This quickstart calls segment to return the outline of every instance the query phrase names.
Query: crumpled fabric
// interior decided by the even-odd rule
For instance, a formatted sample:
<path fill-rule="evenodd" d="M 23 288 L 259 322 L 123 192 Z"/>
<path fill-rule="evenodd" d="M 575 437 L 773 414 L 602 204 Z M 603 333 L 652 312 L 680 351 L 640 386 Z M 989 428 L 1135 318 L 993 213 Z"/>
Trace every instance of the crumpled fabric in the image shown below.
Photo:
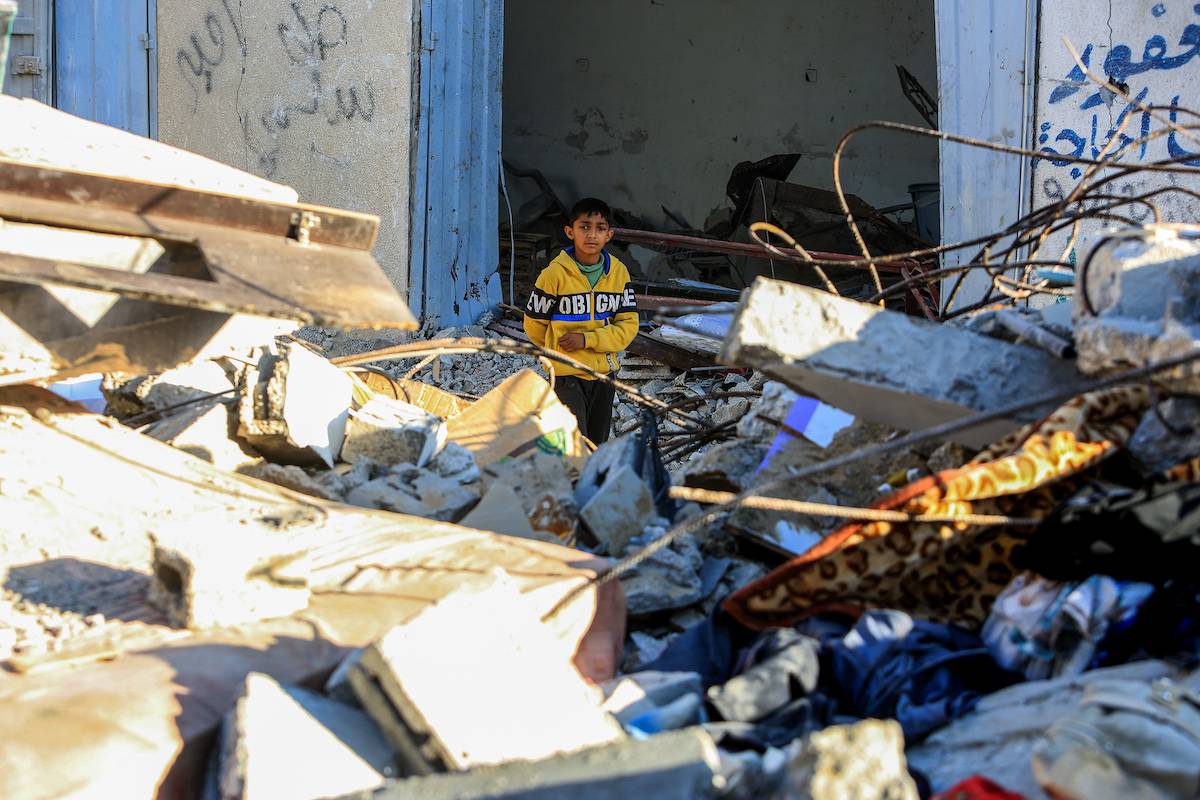
<path fill-rule="evenodd" d="M 1008 790 L 988 778 L 977 775 L 962 781 L 949 789 L 933 796 L 930 800 L 1025 800 L 1024 796 Z"/>
<path fill-rule="evenodd" d="M 815 547 L 730 596 L 723 607 L 746 626 L 761 630 L 776 626 L 790 626 L 813 614 L 839 609 L 896 608 L 923 618 L 973 627 L 983 624 L 995 598 L 1021 569 L 1013 566 L 1013 553 L 1029 538 L 1029 528 L 938 523 L 878 523 L 852 523 L 836 530 Z M 998 514 L 1037 519 L 1047 519 L 1091 474 L 1126 442 L 1149 404 L 1149 389 L 1143 385 L 1119 387 L 1078 396 L 1045 418 L 987 449 L 968 465 L 923 478 L 873 504 L 877 508 L 936 514 Z"/>
<path fill-rule="evenodd" d="M 823 676 L 822 685 L 839 696 L 839 710 L 862 718 L 894 718 L 901 724 L 907 742 L 915 741 L 971 711 L 981 696 L 1016 682 L 1017 675 L 999 668 L 977 636 L 957 627 L 915 619 L 901 611 L 889 610 L 866 612 L 843 639 L 829 644 L 830 675 Z"/>
<path fill-rule="evenodd" d="M 983 639 L 995 660 L 1004 667 L 1021 672 L 1030 681 L 1079 674 L 1094 665 L 1097 651 L 1113 623 L 1124 624 L 1133 619 L 1138 610 L 1155 590 L 1150 584 L 1117 581 L 1105 576 L 1092 576 L 1083 581 L 1068 583 L 1052 581 L 1030 573 L 1022 573 L 1000 594 L 982 631 Z"/>

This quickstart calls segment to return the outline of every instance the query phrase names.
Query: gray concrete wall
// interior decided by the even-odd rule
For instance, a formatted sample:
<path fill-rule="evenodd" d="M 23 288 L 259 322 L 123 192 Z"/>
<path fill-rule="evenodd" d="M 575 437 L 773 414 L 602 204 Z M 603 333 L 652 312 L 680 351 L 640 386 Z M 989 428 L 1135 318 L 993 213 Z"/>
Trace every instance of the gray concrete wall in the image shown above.
<path fill-rule="evenodd" d="M 194 151 L 297 188 L 303 201 L 371 213 L 382 218 L 375 256 L 401 293 L 407 292 L 409 252 L 409 206 L 413 76 L 411 0 L 279 0 L 253 3 L 239 0 L 158 0 L 159 134 L 162 141 Z"/>
<path fill-rule="evenodd" d="M 894 64 L 904 64 L 935 98 L 937 93 L 933 0 L 856 0 L 834 3 L 817 0 L 653 0 L 613 0 L 584 7 L 559 0 L 507 0 L 504 78 L 504 155 L 512 164 L 542 169 L 566 202 L 582 194 L 595 194 L 655 221 L 662 221 L 661 203 L 681 212 L 696 226 L 722 201 L 729 173 L 736 163 L 787 151 L 804 154 L 791 180 L 832 188 L 832 154 L 839 137 L 852 125 L 878 118 L 925 124 L 900 91 Z M 879 207 L 908 200 L 907 184 L 938 180 L 937 142 L 869 132 L 853 142 L 843 165 L 844 186 Z"/>
<path fill-rule="evenodd" d="M 1033 207 L 1054 203 L 1069 195 L 1083 176 L 1087 166 L 1062 162 L 1055 153 L 1097 159 L 1114 138 L 1108 154 L 1119 152 L 1121 164 L 1134 165 L 1194 154 L 1186 163 L 1200 166 L 1200 145 L 1185 134 L 1168 133 L 1164 120 L 1174 117 L 1179 124 L 1195 125 L 1186 111 L 1169 112 L 1169 106 L 1200 111 L 1200 47 L 1190 41 L 1189 29 L 1200 24 L 1200 4 L 1161 2 L 1157 0 L 1058 0 L 1041 5 L 1038 50 L 1037 103 L 1031 139 L 1048 157 L 1037 161 L 1033 175 Z M 1200 192 L 1200 182 L 1195 175 L 1172 175 L 1164 173 L 1137 173 L 1120 178 L 1109 186 L 1108 192 L 1132 197 L 1172 185 Z M 1039 257 L 1082 261 L 1109 221 L 1086 221 L 1073 245 L 1066 230 L 1051 237 Z M 1085 80 L 1063 40 L 1064 34 L 1084 59 L 1093 76 L 1113 75 L 1128 86 L 1128 93 L 1145 105 L 1163 107 L 1159 119 Z M 1165 222 L 1200 223 L 1200 208 L 1193 197 L 1173 191 L 1153 198 Z M 1154 221 L 1151 209 L 1133 204 L 1120 212 L 1137 223 Z M 1164 134 L 1142 146 L 1121 146 L 1155 133 Z"/>

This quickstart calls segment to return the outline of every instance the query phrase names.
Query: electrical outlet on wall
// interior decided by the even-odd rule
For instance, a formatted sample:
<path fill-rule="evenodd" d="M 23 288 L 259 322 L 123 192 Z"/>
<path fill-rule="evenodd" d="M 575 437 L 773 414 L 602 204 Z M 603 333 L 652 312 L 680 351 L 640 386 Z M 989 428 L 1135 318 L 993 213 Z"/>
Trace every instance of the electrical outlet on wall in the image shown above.
<path fill-rule="evenodd" d="M 809 83 L 816 83 L 818 79 L 818 73 L 816 69 L 811 69 L 805 69 L 805 81 Z"/>

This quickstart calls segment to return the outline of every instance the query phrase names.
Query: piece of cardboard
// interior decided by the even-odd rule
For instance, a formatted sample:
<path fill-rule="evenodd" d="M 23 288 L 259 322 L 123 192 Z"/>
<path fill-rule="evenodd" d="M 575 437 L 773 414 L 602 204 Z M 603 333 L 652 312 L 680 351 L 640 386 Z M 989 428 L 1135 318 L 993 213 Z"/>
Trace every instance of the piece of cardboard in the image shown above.
<path fill-rule="evenodd" d="M 410 379 L 398 379 L 372 372 L 357 373 L 358 378 L 376 395 L 405 402 L 417 406 L 430 413 L 443 419 L 456 415 L 470 406 L 469 402 L 455 395 L 423 382 Z"/>
<path fill-rule="evenodd" d="M 550 452 L 557 452 L 571 459 L 585 458 L 588 453 L 574 416 L 558 399 L 549 383 L 531 369 L 524 369 L 504 381 L 466 409 L 448 420 L 448 439 L 471 451 L 480 467 L 535 447 Z"/>

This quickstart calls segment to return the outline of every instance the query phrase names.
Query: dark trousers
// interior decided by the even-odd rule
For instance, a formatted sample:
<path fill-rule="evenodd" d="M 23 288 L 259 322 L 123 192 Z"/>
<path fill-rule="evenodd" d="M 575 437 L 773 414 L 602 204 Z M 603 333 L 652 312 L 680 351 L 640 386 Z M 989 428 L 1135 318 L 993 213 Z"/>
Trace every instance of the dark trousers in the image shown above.
<path fill-rule="evenodd" d="M 599 380 L 588 380 L 573 376 L 555 377 L 555 392 L 560 401 L 569 408 L 577 419 L 581 433 L 595 444 L 598 445 L 608 440 L 610 433 L 615 387 L 610 382 Z"/>

